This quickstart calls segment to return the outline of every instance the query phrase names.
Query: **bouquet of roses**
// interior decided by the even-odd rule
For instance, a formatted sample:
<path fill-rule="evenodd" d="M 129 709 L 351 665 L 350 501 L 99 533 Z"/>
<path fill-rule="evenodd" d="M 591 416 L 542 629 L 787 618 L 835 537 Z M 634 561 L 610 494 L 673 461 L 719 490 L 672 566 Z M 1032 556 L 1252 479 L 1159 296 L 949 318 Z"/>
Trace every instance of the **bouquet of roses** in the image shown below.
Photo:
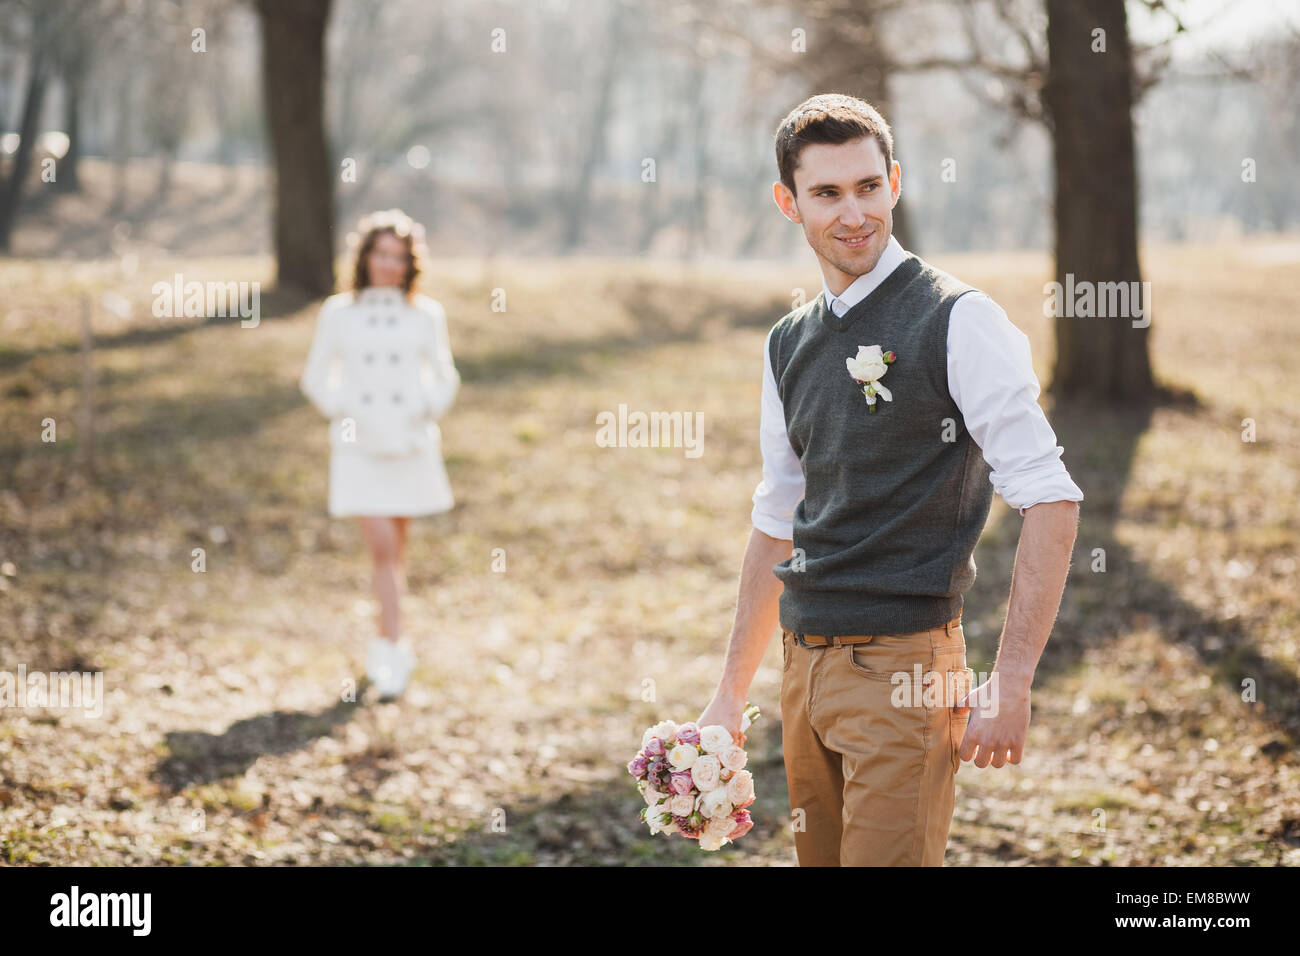
<path fill-rule="evenodd" d="M 698 841 L 702 850 L 717 850 L 730 841 L 734 841 L 752 828 L 753 822 L 746 808 L 755 801 L 752 774 L 744 768 L 748 760 L 744 749 L 745 731 L 760 714 L 757 705 L 746 706 L 737 738 L 719 724 L 699 728 L 694 721 L 678 725 L 668 719 L 646 730 L 641 749 L 627 765 L 647 805 L 639 814 L 652 833 L 678 834 Z"/>

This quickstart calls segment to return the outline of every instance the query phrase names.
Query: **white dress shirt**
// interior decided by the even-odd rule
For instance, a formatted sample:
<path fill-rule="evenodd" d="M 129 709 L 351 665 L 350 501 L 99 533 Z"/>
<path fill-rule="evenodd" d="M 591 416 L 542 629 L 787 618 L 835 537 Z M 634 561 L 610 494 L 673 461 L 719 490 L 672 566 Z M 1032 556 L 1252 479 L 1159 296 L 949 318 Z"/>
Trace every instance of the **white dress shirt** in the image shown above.
<path fill-rule="evenodd" d="M 1029 341 L 994 301 L 982 292 L 970 292 L 958 298 L 950 314 L 946 354 L 949 392 L 991 470 L 990 480 L 996 492 L 1022 515 L 1027 507 L 1050 500 L 1083 501 L 1083 494 L 1070 477 L 1060 457 L 1064 452 L 1037 401 L 1041 389 L 1033 369 Z M 770 360 L 770 331 L 765 342 L 760 433 L 763 476 L 753 495 L 752 523 L 757 529 L 776 539 L 793 539 L 793 513 L 806 492 L 802 464 L 789 443 L 784 412 Z M 904 248 L 892 236 L 875 269 L 858 277 L 839 297 L 832 294 L 824 282 L 823 294 L 834 315 L 841 316 L 865 298 L 905 259 Z"/>

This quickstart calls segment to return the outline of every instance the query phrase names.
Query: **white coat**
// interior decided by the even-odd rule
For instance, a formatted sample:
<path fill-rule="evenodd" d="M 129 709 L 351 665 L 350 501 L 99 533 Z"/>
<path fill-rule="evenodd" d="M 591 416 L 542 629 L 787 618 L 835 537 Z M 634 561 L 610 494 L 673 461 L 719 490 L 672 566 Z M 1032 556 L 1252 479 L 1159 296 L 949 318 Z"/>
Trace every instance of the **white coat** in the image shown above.
<path fill-rule="evenodd" d="M 440 448 L 441 434 L 436 422 L 451 407 L 461 382 L 453 361 L 443 306 L 431 297 L 418 294 L 407 301 L 398 288 L 370 286 L 357 293 L 347 292 L 329 296 L 321 307 L 311 348 L 299 385 L 320 413 L 331 419 L 331 445 L 334 453 L 403 456 L 420 449 Z"/>

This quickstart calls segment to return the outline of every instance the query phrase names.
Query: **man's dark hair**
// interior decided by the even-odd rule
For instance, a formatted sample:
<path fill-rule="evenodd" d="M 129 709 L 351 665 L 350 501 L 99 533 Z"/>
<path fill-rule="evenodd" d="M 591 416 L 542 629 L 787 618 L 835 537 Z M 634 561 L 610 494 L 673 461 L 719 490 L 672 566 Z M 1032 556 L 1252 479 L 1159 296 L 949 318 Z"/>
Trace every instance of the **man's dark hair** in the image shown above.
<path fill-rule="evenodd" d="M 880 113 L 866 101 L 844 94 L 826 93 L 812 96 L 794 108 L 782 121 L 775 135 L 776 158 L 781 182 L 795 194 L 794 172 L 803 148 L 811 144 L 839 144 L 870 136 L 876 140 L 885 158 L 887 175 L 893 164 L 893 141 L 890 127 Z"/>

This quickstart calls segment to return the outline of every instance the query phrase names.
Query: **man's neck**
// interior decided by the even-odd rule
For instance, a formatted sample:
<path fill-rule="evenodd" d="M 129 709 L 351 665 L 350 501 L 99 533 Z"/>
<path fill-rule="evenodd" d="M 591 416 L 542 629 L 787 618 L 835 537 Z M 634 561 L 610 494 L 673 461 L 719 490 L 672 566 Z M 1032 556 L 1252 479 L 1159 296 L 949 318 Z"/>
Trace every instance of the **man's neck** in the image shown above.
<path fill-rule="evenodd" d="M 906 258 L 906 252 L 896 240 L 891 236 L 879 259 L 869 271 L 857 276 L 848 275 L 833 267 L 828 267 L 823 265 L 824 286 L 829 294 L 848 300 L 850 307 L 863 299 L 891 273 Z"/>

